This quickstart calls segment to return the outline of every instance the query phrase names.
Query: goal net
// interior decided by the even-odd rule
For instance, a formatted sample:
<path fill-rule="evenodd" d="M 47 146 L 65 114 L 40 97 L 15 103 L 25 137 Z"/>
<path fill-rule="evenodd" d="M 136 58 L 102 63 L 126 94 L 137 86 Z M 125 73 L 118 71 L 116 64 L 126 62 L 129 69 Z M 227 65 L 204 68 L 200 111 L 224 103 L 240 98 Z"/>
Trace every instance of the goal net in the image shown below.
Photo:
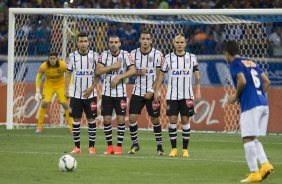
<path fill-rule="evenodd" d="M 145 28 L 153 34 L 153 46 L 165 55 L 173 51 L 172 38 L 180 33 L 184 34 L 187 40 L 187 51 L 197 55 L 199 63 L 202 91 L 202 100 L 194 106 L 197 113 L 191 121 L 198 130 L 229 131 L 239 131 L 239 105 L 226 105 L 226 95 L 234 92 L 227 65 L 222 54 L 224 40 L 232 39 L 241 43 L 241 55 L 246 57 L 255 58 L 259 65 L 267 72 L 269 65 L 269 49 L 267 41 L 269 34 L 269 25 L 281 22 L 281 13 L 276 15 L 267 15 L 266 11 L 251 13 L 244 11 L 245 15 L 238 15 L 237 10 L 219 12 L 215 10 L 203 10 L 196 12 L 189 10 L 181 10 L 178 15 L 172 10 L 163 10 L 158 14 L 151 15 L 149 11 L 144 10 L 143 16 L 140 10 L 97 10 L 45 9 L 41 10 L 31 9 L 13 9 L 10 13 L 11 21 L 9 30 L 13 37 L 10 41 L 12 45 L 9 49 L 9 72 L 13 72 L 8 79 L 7 127 L 37 125 L 37 112 L 40 104 L 34 100 L 35 86 L 35 78 L 40 65 L 47 57 L 49 49 L 57 51 L 62 59 L 66 60 L 67 56 L 76 49 L 75 37 L 79 31 L 85 31 L 89 33 L 90 49 L 100 53 L 107 49 L 108 36 L 112 34 L 120 36 L 122 43 L 122 49 L 129 51 L 139 47 L 139 32 Z M 64 126 L 64 117 L 56 96 L 54 96 L 53 103 L 48 106 L 44 126 Z M 162 106 L 161 115 L 162 127 L 165 128 L 169 125 L 166 116 L 166 106 L 165 99 L 166 85 L 163 85 L 161 102 Z M 150 123 L 141 124 L 141 128 L 151 128 Z M 147 113 L 142 113 L 142 118 L 149 121 Z M 128 84 L 128 93 L 130 98 L 132 88 Z M 129 84 L 134 84 L 134 78 L 129 78 Z M 99 97 L 101 94 L 101 84 L 98 90 Z M 98 98 L 99 105 L 102 99 Z M 135 11 L 139 15 L 134 15 Z"/>

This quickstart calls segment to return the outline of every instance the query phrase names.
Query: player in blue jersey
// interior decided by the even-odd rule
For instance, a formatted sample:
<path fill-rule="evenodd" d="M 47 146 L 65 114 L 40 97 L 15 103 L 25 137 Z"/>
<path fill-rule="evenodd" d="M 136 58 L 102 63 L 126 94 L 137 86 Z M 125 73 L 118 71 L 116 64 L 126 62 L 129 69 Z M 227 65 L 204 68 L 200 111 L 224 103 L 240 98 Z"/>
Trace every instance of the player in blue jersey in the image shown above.
<path fill-rule="evenodd" d="M 234 104 L 238 99 L 241 107 L 240 123 L 241 131 L 241 136 L 243 140 L 246 160 L 251 173 L 250 173 L 246 179 L 241 180 L 241 182 L 256 182 L 261 181 L 267 177 L 273 170 L 273 166 L 269 162 L 265 153 L 262 145 L 257 138 L 259 136 L 265 136 L 266 134 L 269 115 L 269 109 L 266 94 L 270 85 L 270 81 L 266 75 L 257 65 L 254 61 L 248 58 L 239 57 L 239 46 L 236 41 L 227 41 L 225 43 L 224 54 L 229 66 L 230 71 L 236 90 L 235 94 L 228 96 L 228 103 Z M 259 171 L 257 160 L 259 160 L 261 167 Z"/>

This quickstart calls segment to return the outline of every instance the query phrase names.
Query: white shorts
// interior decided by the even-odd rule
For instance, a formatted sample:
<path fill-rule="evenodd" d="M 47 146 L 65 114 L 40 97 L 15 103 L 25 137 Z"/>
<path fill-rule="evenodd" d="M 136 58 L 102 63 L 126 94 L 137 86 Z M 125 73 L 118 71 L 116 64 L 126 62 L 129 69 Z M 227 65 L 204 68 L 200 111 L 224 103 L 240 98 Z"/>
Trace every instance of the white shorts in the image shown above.
<path fill-rule="evenodd" d="M 242 113 L 241 114 L 240 119 L 241 133 L 241 137 L 256 136 L 265 136 L 266 134 L 269 116 L 269 110 L 268 106 L 258 106 L 256 107 L 255 107 Z"/>

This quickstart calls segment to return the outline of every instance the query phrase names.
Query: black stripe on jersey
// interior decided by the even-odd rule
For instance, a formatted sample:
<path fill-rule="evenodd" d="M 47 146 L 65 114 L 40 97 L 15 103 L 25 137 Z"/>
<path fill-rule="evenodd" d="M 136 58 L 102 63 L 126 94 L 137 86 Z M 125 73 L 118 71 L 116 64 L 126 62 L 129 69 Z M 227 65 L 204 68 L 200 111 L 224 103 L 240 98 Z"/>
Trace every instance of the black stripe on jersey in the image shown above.
<path fill-rule="evenodd" d="M 190 80 L 188 81 L 189 83 L 188 82 L 189 91 L 188 89 L 189 94 L 189 98 L 191 98 L 191 89 L 193 88 L 189 88 L 191 87 L 189 86 L 193 84 L 190 84 Z M 192 66 L 191 53 L 189 56 L 190 61 L 189 72 Z M 192 77 L 191 75 L 190 77 Z"/>
<path fill-rule="evenodd" d="M 87 55 L 87 69 L 89 69 L 89 59 L 88 61 L 89 57 L 88 59 L 88 53 Z"/>
<path fill-rule="evenodd" d="M 155 68 L 155 61 L 156 49 L 154 49 L 154 55 L 153 59 L 154 57 L 153 64 L 153 68 Z M 158 60 L 157 61 L 158 63 Z"/>
<path fill-rule="evenodd" d="M 153 62 L 153 68 L 155 68 L 155 65 L 156 64 L 158 63 L 156 63 L 155 62 L 156 53 L 156 49 L 154 49 L 154 53 Z M 153 85 L 155 81 L 154 81 L 157 71 L 156 73 L 156 68 L 155 71 L 155 73 L 152 77 L 152 88 L 153 86 Z M 158 62 L 158 60 L 156 61 Z"/>
<path fill-rule="evenodd" d="M 112 60 L 111 61 L 111 65 L 113 65 L 113 54 L 111 58 Z M 110 91 L 110 95 L 111 97 L 112 89 L 109 85 Z M 110 83 L 112 80 L 112 76 L 110 76 Z"/>
<path fill-rule="evenodd" d="M 82 98 L 82 76 L 80 79 L 80 98 Z M 83 59 L 81 53 L 80 56 L 80 60 L 81 68 L 82 70 L 82 61 Z"/>
<path fill-rule="evenodd" d="M 141 60 L 140 65 L 140 69 L 142 69 L 143 55 L 141 51 L 141 48 L 140 50 Z M 141 81 L 142 75 L 139 75 L 140 81 L 139 79 L 140 83 L 140 91 L 139 89 L 140 93 L 140 97 L 141 95 L 141 89 L 142 85 Z"/>
<path fill-rule="evenodd" d="M 82 66 L 83 64 L 82 65 L 83 59 L 81 53 L 80 56 L 80 60 L 81 68 L 82 70 Z"/>
<path fill-rule="evenodd" d="M 74 77 L 75 81 L 74 82 L 74 96 L 75 98 L 76 91 L 77 77 Z M 76 68 L 76 63 L 77 63 L 75 59 L 75 54 L 77 53 L 74 53 L 74 57 L 73 64 L 75 70 Z"/>
<path fill-rule="evenodd" d="M 93 51 L 93 62 L 92 69 L 94 70 L 94 74 L 92 78 L 93 78 L 93 84 L 95 80 L 96 66 L 95 55 Z M 93 95 L 94 97 L 94 89 L 92 93 Z"/>
<path fill-rule="evenodd" d="M 125 89 L 124 84 L 124 79 L 122 79 L 122 85 L 123 97 L 125 97 L 124 94 Z M 123 62 L 124 60 L 125 62 L 124 55 L 124 50 L 123 52 Z M 116 92 L 116 95 L 118 95 L 118 91 L 117 91 Z M 116 85 L 116 91 L 117 90 L 117 87 Z M 124 62 L 122 63 L 124 66 Z"/>
<path fill-rule="evenodd" d="M 172 86 L 173 78 L 172 76 L 171 79 L 171 88 L 170 97 L 170 101 L 172 99 L 173 85 Z M 172 69 L 172 65 L 171 52 L 170 54 L 170 61 L 171 67 Z"/>
<path fill-rule="evenodd" d="M 100 64 L 103 64 L 105 66 L 107 62 L 108 57 L 108 53 L 109 53 L 107 50 L 107 54 L 105 62 L 106 61 L 105 63 L 100 62 L 102 63 Z M 104 91 L 104 96 L 106 93 L 106 89 Z M 104 80 L 106 79 L 105 77 Z M 104 86 L 106 87 L 106 85 Z"/>
<path fill-rule="evenodd" d="M 145 83 L 146 87 L 145 90 L 147 94 L 147 85 L 148 81 L 147 83 L 148 79 L 148 75 L 146 73 L 146 82 Z M 149 60 L 148 62 L 149 58 L 149 54 L 147 54 L 147 57 L 146 68 L 148 68 L 148 64 Z M 141 90 L 140 91 L 141 93 Z"/>
<path fill-rule="evenodd" d="M 183 77 L 183 98 L 185 98 L 185 79 L 187 78 Z M 185 62 L 186 54 L 185 54 L 183 59 L 185 60 L 183 60 L 184 66 L 184 71 L 185 69 Z"/>
<path fill-rule="evenodd" d="M 89 69 L 89 62 L 88 58 L 89 60 L 88 55 L 87 53 L 87 59 L 86 57 L 87 61 L 87 69 Z M 86 89 L 87 89 L 89 85 L 88 82 L 88 76 L 87 78 L 86 85 Z"/>
<path fill-rule="evenodd" d="M 180 78 L 176 77 L 177 81 L 177 87 L 176 98 L 178 101 L 178 91 L 179 79 Z M 177 71 L 179 68 L 179 59 L 178 55 L 176 55 L 177 57 Z"/>
<path fill-rule="evenodd" d="M 137 49 L 135 49 L 135 54 L 134 59 L 135 63 L 135 67 L 137 67 L 136 64 L 136 59 L 137 53 Z M 137 80 L 135 80 L 134 91 L 133 95 L 134 93 L 135 95 L 136 88 Z"/>
<path fill-rule="evenodd" d="M 160 61 L 157 59 L 157 62 L 155 63 L 156 65 L 156 69 L 163 67 L 162 66 L 161 60 L 162 58 L 162 53 L 161 52 L 157 53 L 159 54 L 160 58 L 159 57 Z M 157 64 L 160 62 L 160 65 L 158 66 Z"/>

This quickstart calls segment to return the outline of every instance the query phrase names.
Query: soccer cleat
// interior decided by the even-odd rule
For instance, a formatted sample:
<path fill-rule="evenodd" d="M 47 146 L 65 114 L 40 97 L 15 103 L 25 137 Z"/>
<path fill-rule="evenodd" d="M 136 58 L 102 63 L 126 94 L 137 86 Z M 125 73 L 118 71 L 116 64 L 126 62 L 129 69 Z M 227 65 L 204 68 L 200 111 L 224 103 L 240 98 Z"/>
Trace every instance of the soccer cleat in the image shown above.
<path fill-rule="evenodd" d="M 106 155 L 114 154 L 114 149 L 113 145 L 109 145 L 107 148 L 107 150 L 103 153 Z"/>
<path fill-rule="evenodd" d="M 177 152 L 177 148 L 172 148 L 170 153 L 169 156 L 172 157 L 176 157 L 178 153 Z"/>
<path fill-rule="evenodd" d="M 187 149 L 183 149 L 182 152 L 182 157 L 189 157 L 189 154 Z"/>
<path fill-rule="evenodd" d="M 136 154 L 134 153 L 140 150 L 140 148 L 138 144 L 137 143 L 136 145 L 132 145 L 130 151 L 129 149 L 128 154 Z"/>
<path fill-rule="evenodd" d="M 117 146 L 115 151 L 114 154 L 115 155 L 121 155 L 122 153 L 122 146 Z"/>
<path fill-rule="evenodd" d="M 262 181 L 262 178 L 259 172 L 257 171 L 255 172 L 253 172 L 248 175 L 248 177 L 240 181 L 243 182 L 248 182 L 246 183 L 251 182 L 258 182 Z"/>
<path fill-rule="evenodd" d="M 89 147 L 88 151 L 88 155 L 89 154 L 95 155 L 96 153 L 96 151 L 94 147 Z"/>
<path fill-rule="evenodd" d="M 157 154 L 160 156 L 164 156 L 165 154 L 163 149 L 162 148 L 158 148 L 157 150 Z"/>
<path fill-rule="evenodd" d="M 259 172 L 262 178 L 262 180 L 266 179 L 268 175 L 272 173 L 273 171 L 273 167 L 269 162 L 265 162 L 267 163 L 262 164 Z"/>
<path fill-rule="evenodd" d="M 42 130 L 42 128 L 37 128 L 36 131 L 36 133 L 42 133 L 43 128 Z"/>
<path fill-rule="evenodd" d="M 69 153 L 74 154 L 81 154 L 82 152 L 83 151 L 79 148 L 75 146 L 71 152 Z"/>

